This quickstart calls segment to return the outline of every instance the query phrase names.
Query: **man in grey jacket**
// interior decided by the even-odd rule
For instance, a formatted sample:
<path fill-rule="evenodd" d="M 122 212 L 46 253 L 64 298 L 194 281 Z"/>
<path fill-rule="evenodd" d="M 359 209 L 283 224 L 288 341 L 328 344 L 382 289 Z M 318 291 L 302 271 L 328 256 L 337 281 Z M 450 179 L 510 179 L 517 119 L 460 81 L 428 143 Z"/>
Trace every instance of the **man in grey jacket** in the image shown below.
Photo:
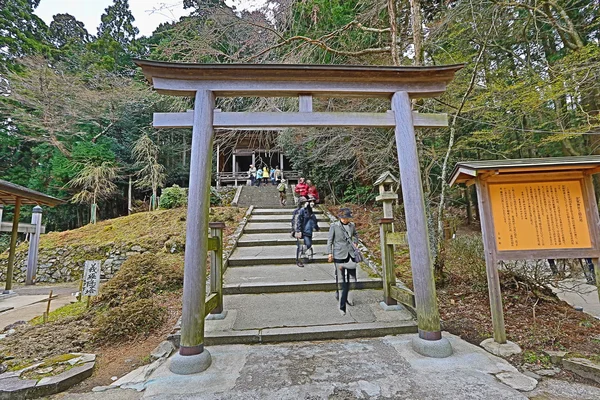
<path fill-rule="evenodd" d="M 327 249 L 329 253 L 328 258 L 328 262 L 334 262 L 336 269 L 336 279 L 337 277 L 337 269 L 339 269 L 342 277 L 342 294 L 340 300 L 340 314 L 346 315 L 346 304 L 353 305 L 353 303 L 349 298 L 350 277 L 352 276 L 356 282 L 356 272 L 357 264 L 355 261 L 355 250 L 354 245 L 358 243 L 358 238 L 354 223 L 350 222 L 352 215 L 350 208 L 342 208 L 338 216 L 339 220 L 331 224 L 328 237 Z"/>

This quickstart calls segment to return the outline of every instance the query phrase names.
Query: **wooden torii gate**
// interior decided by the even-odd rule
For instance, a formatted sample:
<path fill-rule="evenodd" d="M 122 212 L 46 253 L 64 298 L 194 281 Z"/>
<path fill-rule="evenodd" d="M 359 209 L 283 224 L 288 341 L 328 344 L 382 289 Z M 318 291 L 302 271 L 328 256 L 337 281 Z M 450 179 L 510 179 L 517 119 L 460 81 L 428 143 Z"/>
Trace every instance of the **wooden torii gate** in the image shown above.
<path fill-rule="evenodd" d="M 211 363 L 210 353 L 204 348 L 205 285 L 206 277 L 205 262 L 207 254 L 210 181 L 214 128 L 249 128 L 260 129 L 292 127 L 371 127 L 394 128 L 402 184 L 419 332 L 413 343 L 413 348 L 421 354 L 431 356 L 450 355 L 452 350 L 448 341 L 442 337 L 428 237 L 423 193 L 414 127 L 447 127 L 447 116 L 443 114 L 423 114 L 412 111 L 411 99 L 439 96 L 462 65 L 427 67 L 407 67 L 255 64 L 190 64 L 135 60 L 148 80 L 160 94 L 195 97 L 194 112 L 154 113 L 154 128 L 177 128 L 192 127 L 192 136 L 184 276 L 183 302 L 180 351 L 171 361 L 171 371 L 182 375 L 204 371 Z M 299 112 L 222 112 L 215 109 L 215 97 L 299 97 Z M 383 113 L 357 113 L 313 112 L 312 97 L 391 98 L 391 111 Z"/>

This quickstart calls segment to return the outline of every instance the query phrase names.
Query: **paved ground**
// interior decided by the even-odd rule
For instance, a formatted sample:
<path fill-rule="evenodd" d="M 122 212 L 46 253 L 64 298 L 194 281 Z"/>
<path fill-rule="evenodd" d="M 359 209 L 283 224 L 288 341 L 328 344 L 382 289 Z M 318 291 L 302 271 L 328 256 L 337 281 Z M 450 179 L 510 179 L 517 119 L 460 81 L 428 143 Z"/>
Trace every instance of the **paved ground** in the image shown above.
<path fill-rule="evenodd" d="M 454 355 L 444 359 L 425 358 L 414 352 L 411 346 L 412 335 L 399 335 L 380 338 L 249 346 L 245 345 L 213 346 L 208 348 L 212 355 L 212 364 L 207 371 L 195 375 L 177 376 L 168 371 L 168 361 L 157 369 L 147 380 L 145 392 L 119 389 L 113 389 L 100 393 L 60 395 L 56 397 L 64 400 L 159 399 L 208 399 L 213 400 L 238 399 L 259 400 L 311 399 L 349 400 L 356 399 L 410 399 L 421 400 L 453 399 L 517 400 L 530 398 L 540 400 L 596 400 L 600 398 L 600 388 L 549 379 L 545 380 L 533 391 L 521 392 L 504 383 L 503 378 L 526 379 L 508 362 L 445 332 L 454 349 Z"/>
<path fill-rule="evenodd" d="M 569 279 L 561 282 L 560 289 L 562 290 L 554 290 L 559 298 L 574 306 L 583 307 L 583 311 L 593 316 L 598 319 L 600 319 L 600 303 L 598 295 L 598 291 L 595 286 L 586 284 L 584 279 Z"/>
<path fill-rule="evenodd" d="M 19 321 L 28 321 L 43 314 L 46 310 L 48 297 L 50 290 L 54 291 L 50 309 L 52 311 L 56 309 L 72 302 L 75 298 L 70 294 L 78 290 L 78 282 L 65 284 L 55 285 L 44 285 L 18 286 L 13 289 L 19 295 L 0 300 L 0 332 L 7 326 Z"/>

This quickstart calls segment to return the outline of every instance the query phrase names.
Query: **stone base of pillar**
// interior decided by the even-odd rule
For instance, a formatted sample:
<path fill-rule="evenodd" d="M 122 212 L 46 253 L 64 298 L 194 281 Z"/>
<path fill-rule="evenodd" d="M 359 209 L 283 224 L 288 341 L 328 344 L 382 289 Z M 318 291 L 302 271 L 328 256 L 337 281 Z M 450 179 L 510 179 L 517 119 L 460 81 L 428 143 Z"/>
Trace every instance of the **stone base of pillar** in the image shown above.
<path fill-rule="evenodd" d="M 401 305 L 397 304 L 393 305 L 389 305 L 387 304 L 383 301 L 381 301 L 380 304 L 381 308 L 385 311 L 400 311 L 404 309 L 405 308 Z"/>
<path fill-rule="evenodd" d="M 187 375 L 199 373 L 205 371 L 211 365 L 212 359 L 209 350 L 205 349 L 202 353 L 195 355 L 183 356 L 178 353 L 173 356 L 170 361 L 169 370 L 174 373 L 180 375 Z"/>
<path fill-rule="evenodd" d="M 419 354 L 427 357 L 436 358 L 445 358 L 450 356 L 454 353 L 451 345 L 447 338 L 442 337 L 442 338 L 438 340 L 428 340 L 422 339 L 417 335 L 412 338 L 412 346 L 413 350 Z"/>
<path fill-rule="evenodd" d="M 227 310 L 217 314 L 209 314 L 206 318 L 206 320 L 222 320 L 226 318 L 227 314 Z"/>

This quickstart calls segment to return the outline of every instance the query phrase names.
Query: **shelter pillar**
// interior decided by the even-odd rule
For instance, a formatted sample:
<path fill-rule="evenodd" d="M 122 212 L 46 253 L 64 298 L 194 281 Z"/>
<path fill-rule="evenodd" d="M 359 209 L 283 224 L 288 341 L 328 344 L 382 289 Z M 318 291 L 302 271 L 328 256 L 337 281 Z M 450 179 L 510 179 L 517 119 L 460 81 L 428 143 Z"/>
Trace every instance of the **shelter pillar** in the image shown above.
<path fill-rule="evenodd" d="M 15 202 L 14 214 L 13 219 L 11 238 L 9 249 L 9 253 L 5 289 L 5 293 L 11 292 L 12 287 L 12 283 L 14 266 L 15 252 L 18 233 L 18 224 L 20 215 L 21 199 L 20 197 L 16 197 Z"/>
<path fill-rule="evenodd" d="M 32 285 L 35 283 L 38 261 L 38 253 L 41 231 L 42 214 L 43 210 L 40 206 L 34 206 L 32 214 L 31 224 L 35 226 L 35 232 L 31 234 L 30 238 L 28 256 L 27 262 L 26 285 Z"/>
<path fill-rule="evenodd" d="M 217 144 L 216 164 L 216 187 L 219 188 L 220 186 L 220 146 L 221 145 Z"/>
<path fill-rule="evenodd" d="M 190 163 L 190 173 L 186 237 L 186 246 L 184 267 L 183 302 L 181 332 L 181 343 L 179 352 L 172 360 L 170 366 L 171 371 L 178 374 L 194 374 L 205 370 L 210 366 L 211 360 L 210 354 L 204 347 L 204 333 L 206 282 L 206 262 L 208 247 L 208 230 L 210 199 L 210 184 L 213 138 L 213 112 L 215 101 L 214 93 L 207 90 L 198 90 L 195 97 L 194 117 Z"/>
<path fill-rule="evenodd" d="M 3 213 L 4 205 L 2 204 L 0 204 L 0 225 L 2 222 Z"/>
<path fill-rule="evenodd" d="M 441 334 L 440 318 L 438 308 L 427 226 L 424 198 L 413 121 L 411 101 L 407 92 L 396 92 L 392 98 L 392 108 L 395 120 L 395 134 L 399 164 L 403 198 L 405 209 L 408 239 L 419 332 L 418 337 L 413 342 L 413 349 L 423 355 L 437 357 L 446 357 L 452 354 L 451 344 Z"/>
<path fill-rule="evenodd" d="M 232 158 L 232 170 L 234 177 L 234 186 L 238 186 L 237 178 L 237 174 L 236 155 L 234 151 Z"/>

